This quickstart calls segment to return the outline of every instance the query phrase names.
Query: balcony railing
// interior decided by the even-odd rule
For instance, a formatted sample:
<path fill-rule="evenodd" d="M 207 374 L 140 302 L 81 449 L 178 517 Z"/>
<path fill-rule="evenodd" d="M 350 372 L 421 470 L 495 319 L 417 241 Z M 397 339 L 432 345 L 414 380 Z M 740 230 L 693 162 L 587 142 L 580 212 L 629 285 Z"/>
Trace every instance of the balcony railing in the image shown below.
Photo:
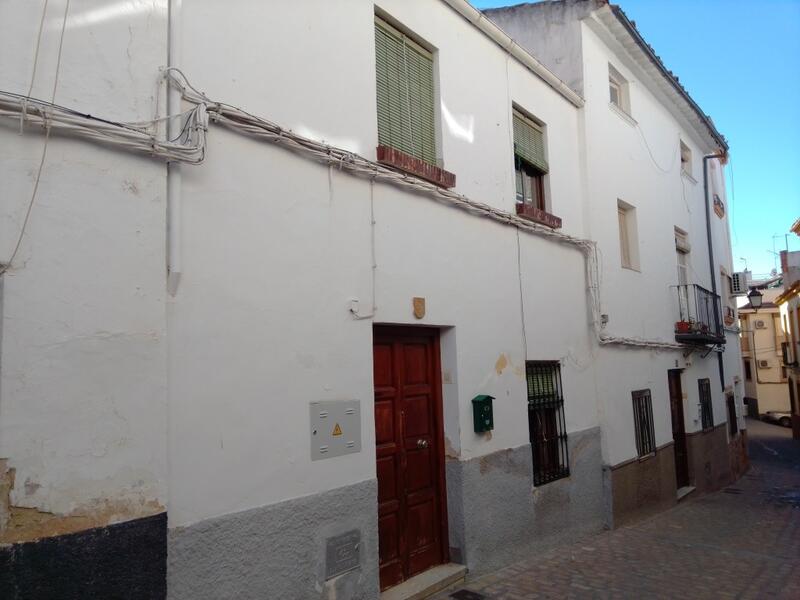
<path fill-rule="evenodd" d="M 691 344 L 725 344 L 725 337 L 722 324 L 722 311 L 719 296 L 708 290 L 696 284 L 689 284 L 675 286 L 677 294 L 679 318 L 675 325 L 675 335 L 676 341 Z"/>

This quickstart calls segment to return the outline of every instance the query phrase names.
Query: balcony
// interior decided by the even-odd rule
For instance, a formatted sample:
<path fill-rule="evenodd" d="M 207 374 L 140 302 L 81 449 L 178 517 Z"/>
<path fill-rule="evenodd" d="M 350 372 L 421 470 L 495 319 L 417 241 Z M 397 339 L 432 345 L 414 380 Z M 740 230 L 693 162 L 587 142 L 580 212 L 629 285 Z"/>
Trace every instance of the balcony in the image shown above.
<path fill-rule="evenodd" d="M 675 325 L 675 340 L 681 343 L 696 345 L 720 345 L 725 343 L 725 337 L 722 324 L 722 313 L 720 301 L 720 297 L 712 292 L 696 284 L 688 284 L 675 286 L 677 296 L 679 312 L 679 318 Z"/>

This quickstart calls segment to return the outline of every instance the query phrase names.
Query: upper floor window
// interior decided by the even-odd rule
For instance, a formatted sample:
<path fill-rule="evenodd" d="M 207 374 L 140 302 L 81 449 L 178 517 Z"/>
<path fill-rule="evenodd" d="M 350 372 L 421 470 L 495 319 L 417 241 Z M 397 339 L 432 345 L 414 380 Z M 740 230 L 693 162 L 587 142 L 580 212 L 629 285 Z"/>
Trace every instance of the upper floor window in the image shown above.
<path fill-rule="evenodd" d="M 735 298 L 733 295 L 733 281 L 731 276 L 723 269 L 720 270 L 720 293 L 724 324 L 729 327 L 734 325 L 736 319 L 735 304 Z"/>
<path fill-rule="evenodd" d="M 610 103 L 629 115 L 631 111 L 630 106 L 629 85 L 627 80 L 610 64 L 608 65 L 609 73 L 609 83 Z"/>
<path fill-rule="evenodd" d="M 691 248 L 688 238 L 688 234 L 684 231 L 676 227 L 674 231 L 675 239 L 675 244 L 677 259 L 677 264 L 678 284 L 684 286 L 689 283 L 689 256 Z"/>
<path fill-rule="evenodd" d="M 375 21 L 376 68 L 378 132 L 379 144 L 402 152 L 433 165 L 437 163 L 435 119 L 435 96 L 433 56 L 431 52 L 402 32 L 376 16 Z"/>
<path fill-rule="evenodd" d="M 620 244 L 620 252 L 621 266 L 628 269 L 639 270 L 638 241 L 638 236 L 636 220 L 636 208 L 622 200 L 618 200 L 618 217 Z"/>
<path fill-rule="evenodd" d="M 515 172 L 516 180 L 516 202 L 531 205 L 541 210 L 546 210 L 544 178 L 548 171 L 548 164 L 546 159 L 544 133 L 542 126 L 514 109 L 513 120 Z"/>
<path fill-rule="evenodd" d="M 681 139 L 680 144 L 680 150 L 681 168 L 682 172 L 688 175 L 692 176 L 692 151 Z"/>

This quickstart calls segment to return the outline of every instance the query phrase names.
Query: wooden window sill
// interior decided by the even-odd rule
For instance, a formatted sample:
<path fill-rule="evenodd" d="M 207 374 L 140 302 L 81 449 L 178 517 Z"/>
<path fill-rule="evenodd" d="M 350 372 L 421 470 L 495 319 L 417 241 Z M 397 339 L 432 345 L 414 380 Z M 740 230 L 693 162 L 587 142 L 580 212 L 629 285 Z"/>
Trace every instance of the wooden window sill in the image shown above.
<path fill-rule="evenodd" d="M 456 178 L 455 174 L 449 172 L 435 165 L 433 165 L 399 150 L 386 146 L 381 145 L 377 147 L 377 161 L 382 164 L 393 167 L 407 173 L 414 175 L 441 187 L 448 188 L 454 187 L 456 182 Z"/>
<path fill-rule="evenodd" d="M 560 229 L 562 226 L 562 219 L 545 211 L 531 205 L 517 202 L 516 205 L 516 214 L 521 217 L 546 226 L 555 229 Z"/>

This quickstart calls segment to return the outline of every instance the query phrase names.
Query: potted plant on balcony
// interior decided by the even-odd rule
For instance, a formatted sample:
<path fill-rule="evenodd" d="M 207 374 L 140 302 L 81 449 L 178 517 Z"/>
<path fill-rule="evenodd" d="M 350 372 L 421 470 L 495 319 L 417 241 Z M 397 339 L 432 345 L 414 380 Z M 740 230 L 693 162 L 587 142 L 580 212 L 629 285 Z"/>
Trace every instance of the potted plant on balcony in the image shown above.
<path fill-rule="evenodd" d="M 691 323 L 688 321 L 682 320 L 675 323 L 675 332 L 685 334 L 690 333 L 691 329 Z"/>

